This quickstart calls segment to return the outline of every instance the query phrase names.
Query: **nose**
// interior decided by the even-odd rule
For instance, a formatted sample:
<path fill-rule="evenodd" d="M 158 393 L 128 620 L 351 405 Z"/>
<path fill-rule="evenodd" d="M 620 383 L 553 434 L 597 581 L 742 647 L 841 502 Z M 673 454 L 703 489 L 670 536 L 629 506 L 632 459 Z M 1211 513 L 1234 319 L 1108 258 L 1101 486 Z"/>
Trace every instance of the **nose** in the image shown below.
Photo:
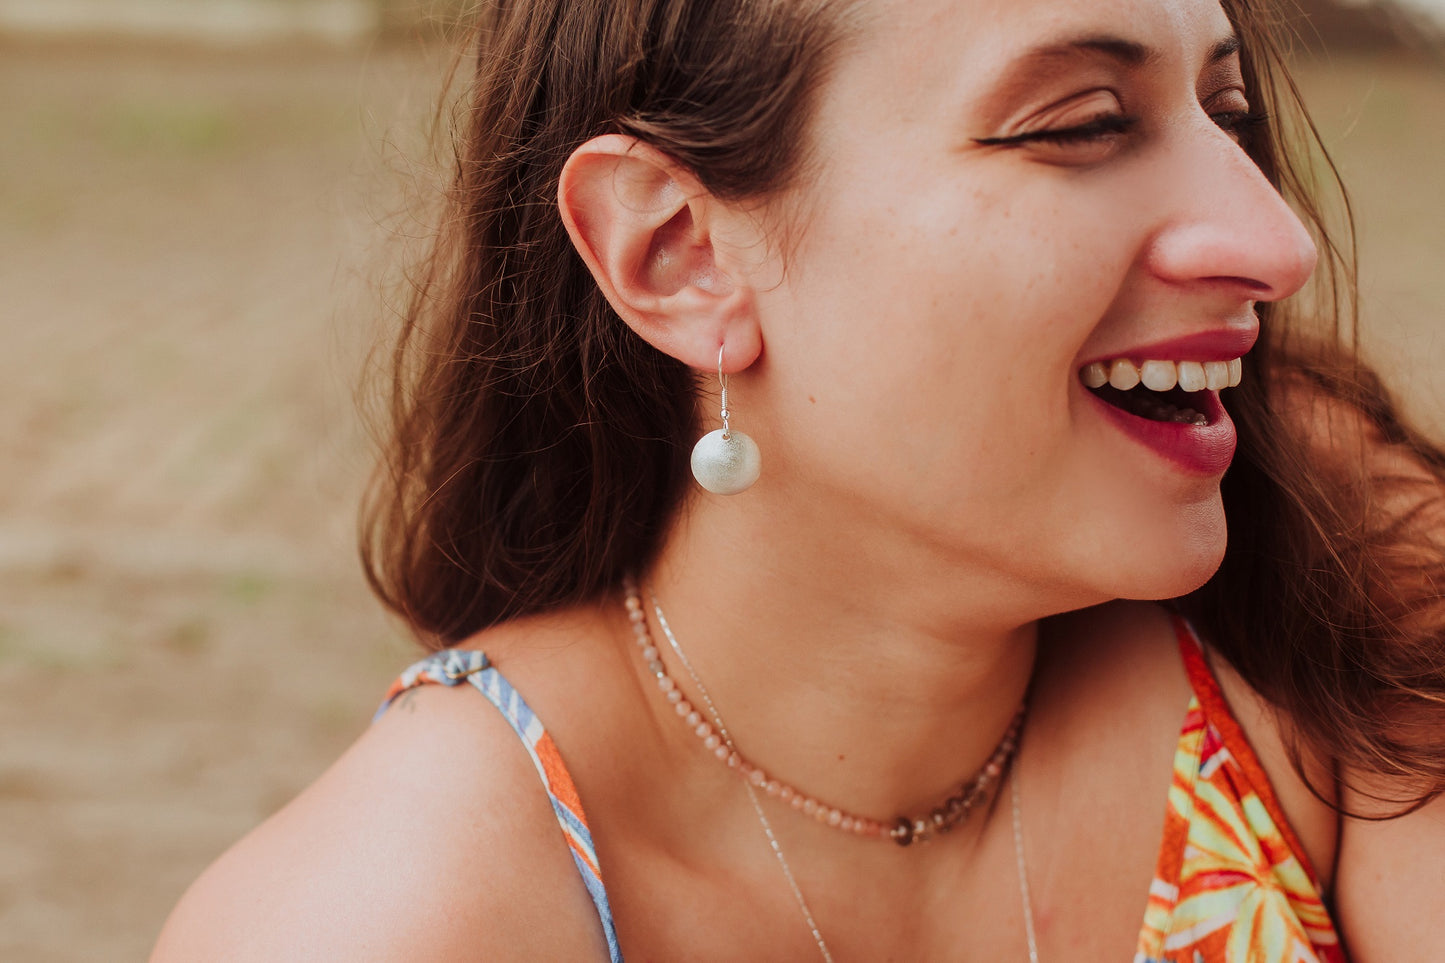
<path fill-rule="evenodd" d="M 1164 182 L 1168 214 L 1162 228 L 1155 235 L 1145 256 L 1150 269 L 1162 279 L 1183 285 L 1206 282 L 1236 288 L 1243 299 L 1274 302 L 1295 293 L 1306 283 L 1316 264 L 1317 249 L 1303 223 L 1253 161 L 1226 133 L 1203 117 L 1204 125 L 1192 130 L 1169 150 L 1174 159 Z"/>

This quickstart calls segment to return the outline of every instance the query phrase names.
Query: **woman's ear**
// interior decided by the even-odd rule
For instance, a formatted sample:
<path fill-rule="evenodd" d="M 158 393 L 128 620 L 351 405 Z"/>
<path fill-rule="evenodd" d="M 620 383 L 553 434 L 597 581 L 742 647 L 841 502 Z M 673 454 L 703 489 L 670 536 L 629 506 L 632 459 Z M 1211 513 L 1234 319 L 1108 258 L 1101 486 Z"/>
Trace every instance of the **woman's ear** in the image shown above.
<path fill-rule="evenodd" d="M 719 228 L 724 209 L 687 170 L 661 152 L 635 138 L 614 134 L 592 138 L 574 151 L 561 172 L 558 195 L 560 214 L 572 241 L 612 307 L 644 340 L 695 369 L 716 370 L 720 346 L 726 345 L 724 371 L 735 372 L 749 366 L 762 350 L 753 289 L 720 259 Z"/>

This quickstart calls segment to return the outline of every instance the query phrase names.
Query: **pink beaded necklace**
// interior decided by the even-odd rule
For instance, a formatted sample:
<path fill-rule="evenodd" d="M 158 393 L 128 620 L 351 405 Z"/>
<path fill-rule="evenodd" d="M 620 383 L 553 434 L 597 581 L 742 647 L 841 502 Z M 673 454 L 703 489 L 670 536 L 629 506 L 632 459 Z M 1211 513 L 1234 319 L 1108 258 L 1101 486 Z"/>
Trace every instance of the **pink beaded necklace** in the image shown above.
<path fill-rule="evenodd" d="M 948 832 L 963 822 L 996 782 L 1016 749 L 1027 706 L 1021 704 L 996 748 L 983 767 L 925 815 L 915 818 L 900 816 L 890 821 L 878 820 L 829 805 L 773 777 L 744 758 L 685 697 L 661 660 L 661 652 L 653 642 L 637 581 L 630 576 L 624 580 L 626 610 L 640 654 L 660 690 L 684 724 L 694 732 L 705 748 L 753 787 L 789 805 L 791 809 L 828 826 L 863 838 L 890 839 L 902 847 Z M 664 616 L 654 600 L 655 613 L 674 650 L 680 653 Z"/>

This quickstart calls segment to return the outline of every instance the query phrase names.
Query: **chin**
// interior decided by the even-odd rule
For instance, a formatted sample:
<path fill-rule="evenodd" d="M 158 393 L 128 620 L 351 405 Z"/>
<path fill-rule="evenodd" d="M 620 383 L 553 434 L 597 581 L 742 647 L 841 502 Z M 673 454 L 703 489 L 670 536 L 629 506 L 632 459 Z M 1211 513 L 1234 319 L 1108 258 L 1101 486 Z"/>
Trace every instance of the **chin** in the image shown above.
<path fill-rule="evenodd" d="M 1175 541 L 1169 546 L 1150 546 L 1156 550 L 1136 554 L 1128 571 L 1120 573 L 1118 598 L 1155 601 L 1176 598 L 1191 593 L 1206 583 L 1218 569 L 1223 560 L 1227 541 L 1226 529 L 1221 520 L 1217 528 Z"/>
<path fill-rule="evenodd" d="M 1156 572 L 1134 584 L 1131 591 L 1120 593 L 1119 598 L 1143 601 L 1163 601 L 1187 595 L 1204 585 L 1219 567 L 1222 557 L 1211 562 L 1190 568 L 1179 568 L 1170 572 Z"/>

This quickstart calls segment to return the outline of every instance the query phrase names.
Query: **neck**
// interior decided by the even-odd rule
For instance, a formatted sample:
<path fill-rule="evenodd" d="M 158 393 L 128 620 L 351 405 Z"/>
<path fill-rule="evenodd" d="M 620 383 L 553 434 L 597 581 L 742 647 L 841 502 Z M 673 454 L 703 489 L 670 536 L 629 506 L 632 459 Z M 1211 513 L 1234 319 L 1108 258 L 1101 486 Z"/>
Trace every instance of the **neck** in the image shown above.
<path fill-rule="evenodd" d="M 763 512 L 745 513 L 733 503 L 711 500 L 708 511 L 694 512 L 672 532 L 656 566 L 645 574 L 643 596 L 654 590 L 680 645 L 722 715 L 740 753 L 770 775 L 834 807 L 889 822 L 900 815 L 916 816 L 938 804 L 986 764 L 1010 725 L 1030 681 L 1036 645 L 1036 622 L 1007 616 L 1000 603 L 1011 591 L 996 580 L 925 552 L 880 550 L 876 532 L 850 532 L 830 520 L 820 537 L 800 537 L 804 527 L 771 525 Z M 679 751 L 704 754 L 659 695 L 650 704 L 664 728 L 680 733 Z M 698 700 L 691 680 L 673 658 L 668 670 L 690 699 Z M 914 559 L 906 569 L 884 562 L 889 554 Z M 654 621 L 653 632 L 666 660 L 667 647 Z M 866 558 L 857 545 L 872 546 Z"/>

